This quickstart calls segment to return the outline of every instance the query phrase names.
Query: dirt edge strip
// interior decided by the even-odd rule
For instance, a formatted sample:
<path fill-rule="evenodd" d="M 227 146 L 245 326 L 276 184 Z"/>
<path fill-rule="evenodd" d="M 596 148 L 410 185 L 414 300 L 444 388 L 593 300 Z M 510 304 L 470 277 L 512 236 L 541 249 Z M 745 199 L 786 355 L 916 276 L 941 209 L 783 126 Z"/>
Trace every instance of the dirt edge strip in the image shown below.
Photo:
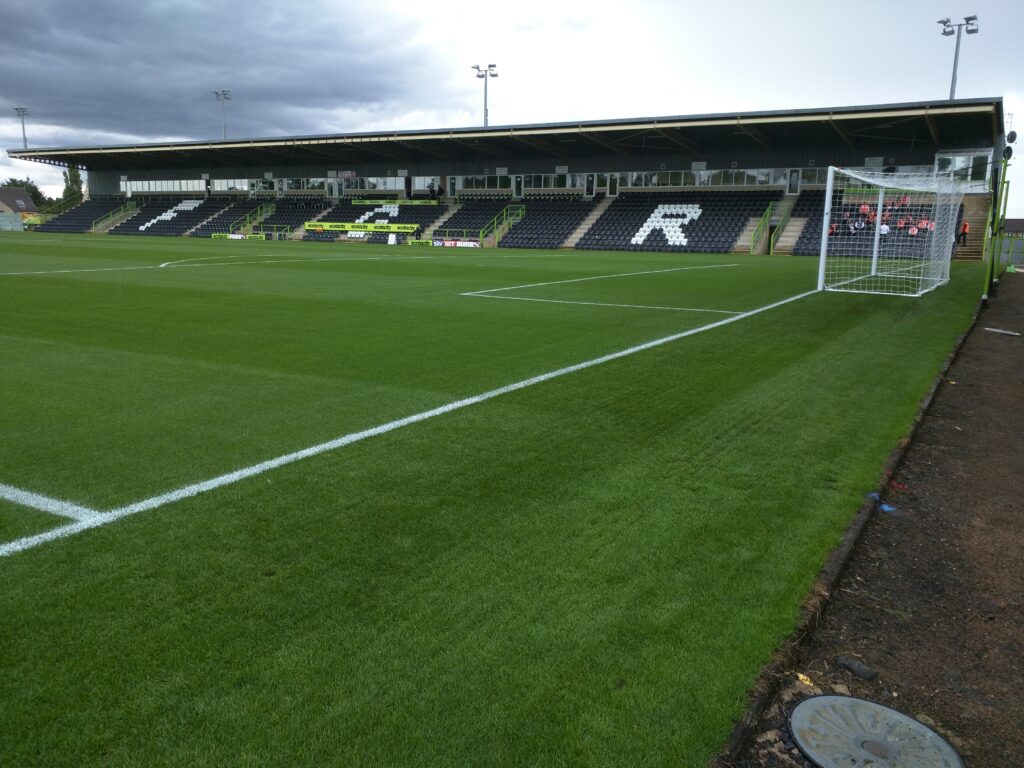
<path fill-rule="evenodd" d="M 953 348 L 921 401 L 905 437 L 901 438 L 888 456 L 873 492 L 868 493 L 853 520 L 847 528 L 839 544 L 828 557 L 800 610 L 800 618 L 792 634 L 783 641 L 761 673 L 748 695 L 748 705 L 733 729 L 723 749 L 710 763 L 710 768 L 727 768 L 738 760 L 749 744 L 756 726 L 781 689 L 786 672 L 794 663 L 799 651 L 812 636 L 827 606 L 833 590 L 843 575 L 863 532 L 875 513 L 889 483 L 904 457 L 938 390 L 968 337 L 973 332 L 986 301 L 979 299 L 967 329 L 958 336 Z"/>

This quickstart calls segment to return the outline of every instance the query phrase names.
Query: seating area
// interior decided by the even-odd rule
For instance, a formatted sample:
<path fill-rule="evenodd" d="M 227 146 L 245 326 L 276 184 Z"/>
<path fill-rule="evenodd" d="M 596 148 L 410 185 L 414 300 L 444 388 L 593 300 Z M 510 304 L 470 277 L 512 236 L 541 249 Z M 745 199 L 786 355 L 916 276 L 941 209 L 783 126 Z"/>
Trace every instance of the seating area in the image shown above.
<path fill-rule="evenodd" d="M 263 233 L 269 236 L 284 227 L 288 233 L 302 227 L 305 222 L 314 219 L 330 207 L 330 203 L 322 197 L 308 198 L 282 198 L 276 202 L 275 212 L 253 228 L 254 233 Z"/>
<path fill-rule="evenodd" d="M 609 250 L 720 253 L 730 251 L 750 219 L 762 216 L 770 203 L 781 198 L 781 191 L 696 191 L 648 193 L 622 193 L 577 243 L 576 248 L 584 250 Z"/>
<path fill-rule="evenodd" d="M 232 224 L 252 211 L 260 207 L 263 203 L 259 200 L 246 200 L 232 204 L 211 219 L 205 222 L 190 233 L 190 237 L 209 237 L 216 233 L 230 233 Z"/>
<path fill-rule="evenodd" d="M 482 199 L 464 199 L 459 210 L 439 228 L 435 231 L 434 236 L 457 238 L 471 234 L 475 236 L 508 205 L 520 202 L 507 198 L 486 198 Z"/>
<path fill-rule="evenodd" d="M 522 200 L 527 210 L 524 219 L 516 224 L 499 242 L 499 247 L 512 248 L 558 248 L 575 231 L 594 208 L 599 200 L 565 196 Z"/>
<path fill-rule="evenodd" d="M 202 221 L 213 215 L 228 204 L 224 198 L 193 198 L 169 202 L 153 203 L 147 204 L 135 215 L 110 230 L 110 234 L 135 235 L 177 236 L 183 235 Z"/>
<path fill-rule="evenodd" d="M 93 222 L 109 214 L 125 205 L 125 198 L 101 198 L 88 200 L 36 227 L 35 231 L 43 232 L 82 233 L 90 231 Z"/>
<path fill-rule="evenodd" d="M 834 205 L 831 212 L 828 249 L 831 254 L 835 250 L 847 253 L 872 253 L 877 219 L 876 207 L 860 200 Z M 901 243 L 909 243 L 930 237 L 937 225 L 928 219 L 932 214 L 932 204 L 915 204 L 896 200 L 886 205 L 882 215 L 882 222 L 890 227 L 880 249 L 883 254 Z M 793 254 L 818 256 L 820 252 L 824 214 L 824 190 L 810 190 L 801 193 L 793 209 L 793 216 L 805 216 L 807 220 L 793 250 Z M 958 216 L 958 225 L 963 213 L 962 204 Z"/>

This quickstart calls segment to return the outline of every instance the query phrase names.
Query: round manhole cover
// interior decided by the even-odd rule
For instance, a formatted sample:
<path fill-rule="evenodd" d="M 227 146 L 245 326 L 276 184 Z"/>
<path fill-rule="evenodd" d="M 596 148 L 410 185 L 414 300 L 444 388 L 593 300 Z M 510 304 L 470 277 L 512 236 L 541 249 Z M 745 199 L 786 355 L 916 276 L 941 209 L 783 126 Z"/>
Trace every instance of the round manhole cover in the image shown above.
<path fill-rule="evenodd" d="M 805 699 L 792 710 L 789 720 L 790 730 L 798 747 L 808 759 L 821 768 L 897 768 L 911 766 L 934 768 L 964 768 L 964 763 L 952 746 L 932 730 L 916 720 L 888 707 L 856 697 L 825 695 Z"/>

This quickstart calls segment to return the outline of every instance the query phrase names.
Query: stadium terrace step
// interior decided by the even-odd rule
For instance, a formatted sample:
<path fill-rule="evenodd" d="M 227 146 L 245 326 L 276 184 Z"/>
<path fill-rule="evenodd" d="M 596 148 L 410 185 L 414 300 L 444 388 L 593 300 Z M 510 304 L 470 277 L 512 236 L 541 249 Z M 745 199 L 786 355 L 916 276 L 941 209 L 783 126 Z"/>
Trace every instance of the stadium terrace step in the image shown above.
<path fill-rule="evenodd" d="M 732 253 L 749 253 L 751 249 L 753 237 L 761 220 L 759 217 L 753 217 L 748 220 L 746 225 L 734 244 L 731 250 Z"/>
<path fill-rule="evenodd" d="M 791 216 L 784 226 L 782 233 L 778 236 L 773 253 L 783 255 L 790 255 L 794 253 L 794 248 L 801 237 L 807 223 L 807 218 L 800 216 Z"/>
<path fill-rule="evenodd" d="M 561 246 L 563 248 L 574 248 L 579 241 L 591 227 L 604 213 L 611 204 L 615 198 L 606 197 L 601 199 L 580 225 Z"/>
<path fill-rule="evenodd" d="M 457 215 L 462 207 L 462 203 L 456 203 L 449 205 L 447 216 L 440 218 L 437 222 L 426 229 L 423 234 L 423 239 L 430 239 L 438 228 L 447 227 L 447 222 Z"/>

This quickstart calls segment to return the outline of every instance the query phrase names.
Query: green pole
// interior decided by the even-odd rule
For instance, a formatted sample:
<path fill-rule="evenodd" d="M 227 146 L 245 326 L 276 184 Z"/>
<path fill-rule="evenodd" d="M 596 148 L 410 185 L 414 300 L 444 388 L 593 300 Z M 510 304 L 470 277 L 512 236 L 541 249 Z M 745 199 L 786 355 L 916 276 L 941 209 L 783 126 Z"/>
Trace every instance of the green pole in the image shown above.
<path fill-rule="evenodd" d="M 984 302 L 988 299 L 994 277 L 994 265 L 995 257 L 993 243 L 995 233 L 994 230 L 998 227 L 999 213 L 1003 203 L 1004 185 L 1007 166 L 1007 161 L 1004 157 L 1001 163 L 999 181 L 992 210 L 992 222 L 986 221 L 985 226 L 985 240 L 983 248 L 983 260 L 987 259 L 984 271 L 984 281 L 982 295 Z"/>

